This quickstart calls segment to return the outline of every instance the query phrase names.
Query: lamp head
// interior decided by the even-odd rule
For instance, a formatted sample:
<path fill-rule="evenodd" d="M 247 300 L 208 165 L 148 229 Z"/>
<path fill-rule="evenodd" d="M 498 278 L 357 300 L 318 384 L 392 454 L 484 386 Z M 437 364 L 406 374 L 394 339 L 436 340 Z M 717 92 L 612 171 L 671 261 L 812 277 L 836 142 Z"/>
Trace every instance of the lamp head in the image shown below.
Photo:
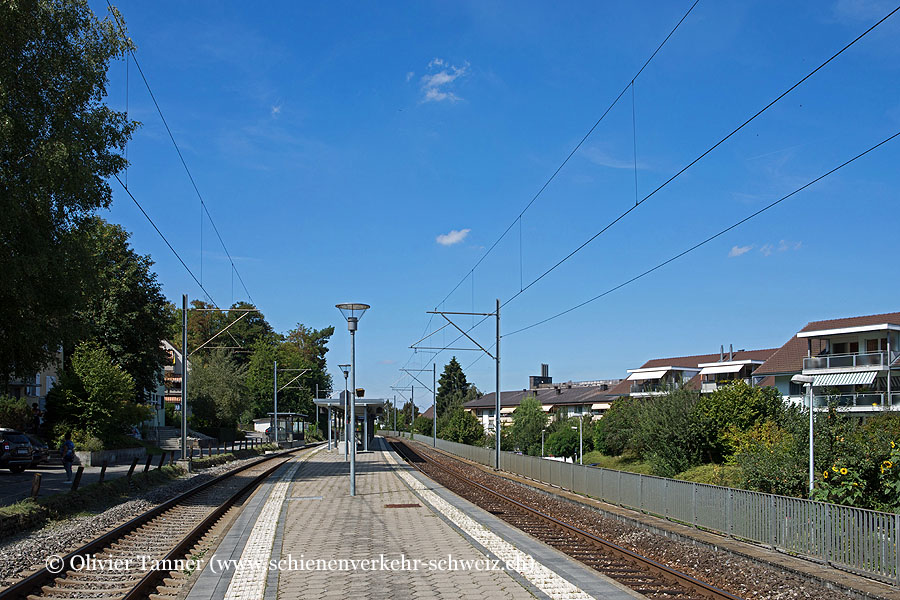
<path fill-rule="evenodd" d="M 348 376 L 350 371 L 351 365 L 349 364 L 341 364 L 337 366 L 341 369 L 345 378 L 345 380 Z"/>
<path fill-rule="evenodd" d="M 356 331 L 356 324 L 370 306 L 370 305 L 362 303 L 340 303 L 335 305 L 341 312 L 344 317 L 348 322 L 348 328 L 352 331 Z"/>
<path fill-rule="evenodd" d="M 799 374 L 795 374 L 791 379 L 791 382 L 797 384 L 804 384 L 809 385 L 813 383 L 814 379 L 812 376 Z"/>

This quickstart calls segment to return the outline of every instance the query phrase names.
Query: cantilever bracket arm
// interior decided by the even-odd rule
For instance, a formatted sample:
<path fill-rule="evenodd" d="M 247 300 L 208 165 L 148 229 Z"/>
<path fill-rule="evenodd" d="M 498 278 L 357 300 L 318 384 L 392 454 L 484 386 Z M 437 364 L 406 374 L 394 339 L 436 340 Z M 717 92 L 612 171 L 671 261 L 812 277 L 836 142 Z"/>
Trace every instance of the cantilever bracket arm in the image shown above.
<path fill-rule="evenodd" d="M 446 319 L 448 323 L 458 330 L 464 336 L 475 344 L 480 349 L 493 359 L 497 358 L 487 350 L 476 341 L 463 330 L 449 319 L 444 313 L 440 313 L 442 317 Z"/>
<path fill-rule="evenodd" d="M 410 370 L 404 369 L 399 369 L 404 372 L 405 372 L 415 379 L 418 382 L 427 390 L 430 392 L 434 393 L 434 390 L 433 390 L 428 386 L 419 380 Z M 430 371 L 432 370 L 428 370 L 426 371 Z"/>
<path fill-rule="evenodd" d="M 218 332 L 194 350 L 188 354 L 188 357 L 192 356 L 195 353 L 206 346 L 220 335 L 225 332 L 229 329 L 239 321 L 243 319 L 253 311 L 246 311 L 233 321 L 227 326 Z"/>

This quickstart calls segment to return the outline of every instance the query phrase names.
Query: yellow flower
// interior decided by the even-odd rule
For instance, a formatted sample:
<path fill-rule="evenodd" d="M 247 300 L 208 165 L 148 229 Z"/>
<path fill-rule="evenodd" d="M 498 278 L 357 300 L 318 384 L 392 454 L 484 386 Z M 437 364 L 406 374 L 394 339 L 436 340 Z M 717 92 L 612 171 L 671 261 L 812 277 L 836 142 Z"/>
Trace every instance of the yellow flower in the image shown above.
<path fill-rule="evenodd" d="M 892 462 L 888 460 L 887 459 L 884 463 L 885 467 L 889 469 L 893 466 Z"/>
<path fill-rule="evenodd" d="M 841 468 L 840 470 L 840 474 L 842 475 L 846 475 L 848 472 L 849 471 L 845 468 Z"/>
<path fill-rule="evenodd" d="M 836 466 L 832 466 L 832 470 L 834 473 L 838 473 L 838 468 Z"/>
<path fill-rule="evenodd" d="M 823 472 L 823 476 L 826 480 L 828 478 L 829 474 L 828 470 L 826 470 Z"/>
<path fill-rule="evenodd" d="M 896 442 L 892 441 L 889 443 L 891 444 L 891 448 L 895 448 L 895 443 Z"/>
<path fill-rule="evenodd" d="M 858 486 L 858 483 L 856 482 L 852 482 L 853 487 L 854 486 Z"/>

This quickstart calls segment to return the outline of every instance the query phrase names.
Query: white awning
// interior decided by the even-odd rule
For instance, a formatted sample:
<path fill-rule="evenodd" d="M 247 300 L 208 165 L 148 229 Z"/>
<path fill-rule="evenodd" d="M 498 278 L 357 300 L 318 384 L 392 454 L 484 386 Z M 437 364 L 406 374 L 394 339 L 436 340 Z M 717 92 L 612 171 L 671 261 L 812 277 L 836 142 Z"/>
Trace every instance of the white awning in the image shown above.
<path fill-rule="evenodd" d="M 862 385 L 868 385 L 872 383 L 876 377 L 877 371 L 860 371 L 862 372 L 838 373 L 832 373 L 819 375 L 815 375 L 812 385 L 815 387 L 820 386 Z"/>
<path fill-rule="evenodd" d="M 609 403 L 596 403 L 591 405 L 591 410 L 607 410 L 611 407 Z"/>
<path fill-rule="evenodd" d="M 505 408 L 501 408 L 501 414 L 510 414 L 514 412 L 515 411 L 517 407 L 503 407 Z"/>
<path fill-rule="evenodd" d="M 740 371 L 744 365 L 740 364 L 729 364 L 731 365 L 711 366 L 705 367 L 700 371 L 699 375 L 707 375 L 729 373 L 735 373 Z"/>
<path fill-rule="evenodd" d="M 632 381 L 639 380 L 654 380 L 661 379 L 668 371 L 668 369 L 664 369 L 662 370 L 648 371 L 631 373 L 627 379 Z"/>
<path fill-rule="evenodd" d="M 554 405 L 550 405 L 542 404 L 542 410 L 545 412 L 549 412 L 553 409 Z"/>

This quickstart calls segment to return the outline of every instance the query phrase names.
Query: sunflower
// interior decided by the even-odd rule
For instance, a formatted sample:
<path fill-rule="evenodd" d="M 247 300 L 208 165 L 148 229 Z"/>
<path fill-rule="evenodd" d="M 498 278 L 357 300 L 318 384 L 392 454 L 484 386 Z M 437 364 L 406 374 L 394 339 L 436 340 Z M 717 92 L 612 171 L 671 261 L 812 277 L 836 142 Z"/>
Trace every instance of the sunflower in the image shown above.
<path fill-rule="evenodd" d="M 841 468 L 840 470 L 840 474 L 842 475 L 846 475 L 848 472 L 849 471 L 845 468 Z"/>

